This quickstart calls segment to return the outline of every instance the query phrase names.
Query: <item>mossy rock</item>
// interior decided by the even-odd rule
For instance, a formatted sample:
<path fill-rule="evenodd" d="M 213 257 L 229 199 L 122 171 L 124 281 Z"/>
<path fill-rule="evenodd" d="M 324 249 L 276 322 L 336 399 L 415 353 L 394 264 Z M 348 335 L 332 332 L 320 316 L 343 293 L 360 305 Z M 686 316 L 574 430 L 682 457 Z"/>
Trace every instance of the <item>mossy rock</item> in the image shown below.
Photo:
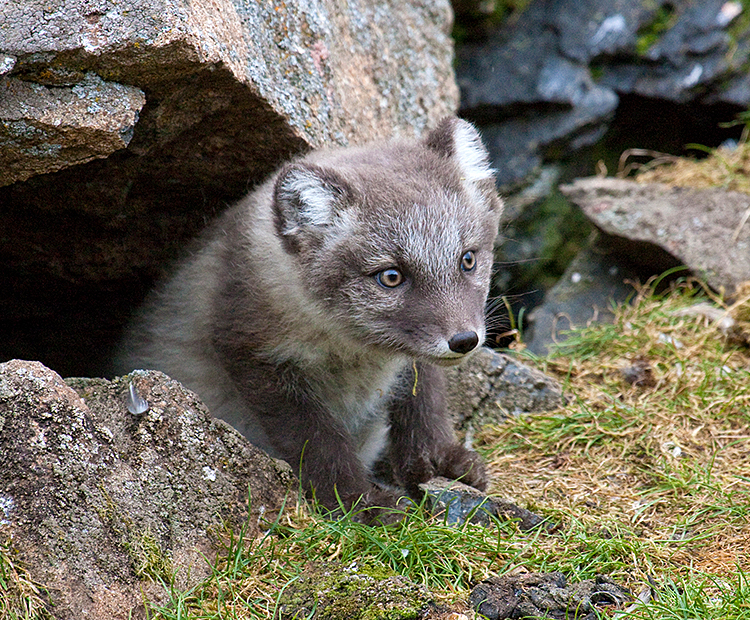
<path fill-rule="evenodd" d="M 304 618 L 319 620 L 407 620 L 422 618 L 427 610 L 434 606 L 431 595 L 425 588 L 401 576 L 384 574 L 382 569 L 372 570 L 367 567 L 354 563 L 348 566 L 332 563 L 324 566 L 312 565 L 295 581 L 286 588 L 281 596 L 278 615 L 278 620 L 294 620 Z"/>

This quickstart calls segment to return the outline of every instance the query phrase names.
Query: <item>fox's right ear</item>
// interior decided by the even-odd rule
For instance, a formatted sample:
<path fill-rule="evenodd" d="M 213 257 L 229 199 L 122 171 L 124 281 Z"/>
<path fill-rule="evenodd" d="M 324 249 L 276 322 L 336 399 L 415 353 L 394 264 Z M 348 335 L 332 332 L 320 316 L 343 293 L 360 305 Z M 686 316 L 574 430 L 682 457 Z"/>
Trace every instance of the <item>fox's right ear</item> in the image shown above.
<path fill-rule="evenodd" d="M 277 234 L 283 239 L 289 250 L 297 250 L 299 239 L 307 234 L 319 234 L 323 228 L 331 226 L 340 212 L 345 207 L 350 190 L 348 184 L 331 171 L 309 164 L 297 163 L 284 165 L 275 183 L 273 209 Z"/>

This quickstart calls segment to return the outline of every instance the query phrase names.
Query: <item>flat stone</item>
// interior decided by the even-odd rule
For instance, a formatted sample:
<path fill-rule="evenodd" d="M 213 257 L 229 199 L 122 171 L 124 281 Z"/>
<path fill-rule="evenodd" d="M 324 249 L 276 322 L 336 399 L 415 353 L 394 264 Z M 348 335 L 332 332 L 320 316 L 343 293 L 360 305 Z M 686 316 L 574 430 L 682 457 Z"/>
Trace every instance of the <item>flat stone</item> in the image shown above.
<path fill-rule="evenodd" d="M 487 495 L 476 489 L 458 481 L 438 477 L 432 479 L 426 483 L 420 484 L 419 488 L 426 494 L 430 503 L 432 512 L 444 518 L 446 523 L 453 525 L 461 525 L 467 521 L 486 526 L 490 524 L 493 517 L 498 517 L 517 521 L 519 529 L 526 531 L 539 527 L 544 524 L 549 525 L 544 518 L 507 500 Z"/>
<path fill-rule="evenodd" d="M 0 78 L 0 170 L 0 185 L 21 181 L 35 175 L 55 171 L 66 167 L 109 156 L 113 152 L 128 146 L 139 114 L 145 103 L 145 95 L 139 88 L 104 81 L 93 73 L 89 73 L 75 86 L 51 87 L 11 78 Z"/>
<path fill-rule="evenodd" d="M 750 280 L 750 221 L 747 215 L 750 209 L 750 195 L 716 188 L 700 189 L 653 184 L 643 184 L 621 179 L 591 177 L 561 187 L 561 191 L 582 209 L 584 213 L 605 236 L 604 243 L 637 266 L 657 274 L 675 265 L 683 265 L 715 289 L 731 295 L 740 283 Z"/>

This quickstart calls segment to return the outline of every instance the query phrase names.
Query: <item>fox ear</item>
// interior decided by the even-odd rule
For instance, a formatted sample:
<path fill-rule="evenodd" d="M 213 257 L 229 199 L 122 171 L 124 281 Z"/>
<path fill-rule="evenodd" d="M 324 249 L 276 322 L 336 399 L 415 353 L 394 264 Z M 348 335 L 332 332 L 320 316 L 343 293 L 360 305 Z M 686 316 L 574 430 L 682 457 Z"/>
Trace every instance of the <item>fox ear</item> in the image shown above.
<path fill-rule="evenodd" d="M 497 194 L 494 175 L 495 171 L 490 167 L 490 156 L 483 144 L 479 133 L 471 123 L 455 117 L 448 117 L 443 119 L 433 131 L 428 134 L 425 143 L 428 148 L 455 162 L 459 170 L 463 187 L 478 203 L 486 205 L 489 211 L 499 217 L 503 209 L 503 203 Z"/>
<path fill-rule="evenodd" d="M 332 225 L 337 215 L 345 204 L 350 190 L 347 184 L 334 173 L 314 165 L 297 163 L 284 166 L 279 174 L 274 187 L 274 212 L 276 231 L 286 242 L 295 245 L 294 239 L 308 231 L 316 230 Z"/>
<path fill-rule="evenodd" d="M 442 155 L 453 159 L 460 169 L 464 180 L 471 184 L 494 179 L 494 171 L 490 165 L 490 155 L 482 143 L 479 133 L 471 123 L 455 117 L 445 117 L 434 130 L 429 133 L 425 141 L 426 146 Z"/>

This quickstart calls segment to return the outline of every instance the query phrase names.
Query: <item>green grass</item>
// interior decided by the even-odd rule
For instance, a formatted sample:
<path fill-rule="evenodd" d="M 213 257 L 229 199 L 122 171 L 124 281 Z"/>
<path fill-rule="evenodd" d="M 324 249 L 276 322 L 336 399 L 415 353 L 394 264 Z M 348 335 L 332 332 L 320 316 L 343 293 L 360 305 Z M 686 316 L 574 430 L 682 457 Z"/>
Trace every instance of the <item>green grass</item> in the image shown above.
<path fill-rule="evenodd" d="M 247 541 L 242 533 L 236 536 L 228 533 L 221 561 L 216 565 L 213 576 L 196 590 L 188 593 L 173 592 L 171 604 L 157 610 L 159 618 L 272 618 L 284 587 L 297 579 L 309 563 L 366 564 L 369 573 L 384 576 L 402 575 L 437 592 L 446 600 L 466 591 L 472 584 L 486 575 L 490 568 L 505 566 L 511 558 L 524 554 L 525 547 L 518 547 L 515 525 L 508 522 L 495 521 L 488 527 L 467 524 L 460 527 L 451 527 L 418 507 L 409 511 L 402 522 L 385 526 L 370 526 L 357 523 L 350 514 L 336 521 L 300 512 L 292 513 L 274 523 L 262 538 Z"/>
<path fill-rule="evenodd" d="M 43 587 L 33 581 L 23 567 L 19 566 L 9 541 L 7 544 L 0 543 L 0 617 L 4 620 L 52 620 L 52 616 L 46 609 L 46 593 Z"/>

